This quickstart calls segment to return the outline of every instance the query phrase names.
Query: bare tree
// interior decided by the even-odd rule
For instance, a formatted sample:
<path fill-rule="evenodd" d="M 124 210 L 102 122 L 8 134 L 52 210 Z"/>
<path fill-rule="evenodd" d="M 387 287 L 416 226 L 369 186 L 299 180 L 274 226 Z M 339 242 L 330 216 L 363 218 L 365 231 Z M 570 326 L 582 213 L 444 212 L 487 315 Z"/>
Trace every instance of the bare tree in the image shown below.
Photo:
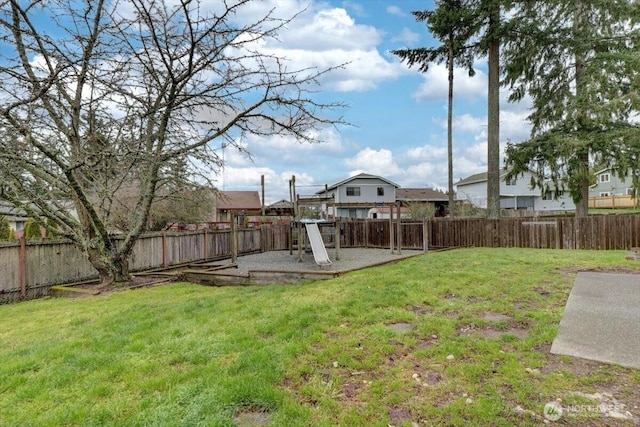
<path fill-rule="evenodd" d="M 278 19 L 274 10 L 246 25 L 238 22 L 250 0 L 215 2 L 144 0 L 75 2 L 71 0 L 30 1 L 0 0 L 0 172 L 4 197 L 27 210 L 28 214 L 57 229 L 84 251 L 104 282 L 128 280 L 128 259 L 136 240 L 144 230 L 158 188 L 170 177 L 175 161 L 191 162 L 192 167 L 215 167 L 221 163 L 212 147 L 217 139 L 242 149 L 236 142 L 246 133 L 263 135 L 290 134 L 302 141 L 313 142 L 314 128 L 342 123 L 342 119 L 328 115 L 343 104 L 316 102 L 312 96 L 320 78 L 330 70 L 292 69 L 286 58 L 274 56 L 259 48 L 263 41 L 276 38 L 279 31 L 292 19 Z M 112 214 L 118 189 L 133 182 L 138 188 L 127 231 L 115 240 Z"/>

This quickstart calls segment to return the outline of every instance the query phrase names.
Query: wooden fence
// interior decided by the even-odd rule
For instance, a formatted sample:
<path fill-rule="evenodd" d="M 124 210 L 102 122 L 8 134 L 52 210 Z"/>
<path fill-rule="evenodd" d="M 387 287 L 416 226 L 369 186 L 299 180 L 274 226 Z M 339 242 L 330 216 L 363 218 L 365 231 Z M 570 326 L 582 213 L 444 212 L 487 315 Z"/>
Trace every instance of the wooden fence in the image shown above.
<path fill-rule="evenodd" d="M 640 215 L 602 215 L 583 218 L 520 218 L 493 220 L 481 219 L 458 219 L 446 221 L 429 221 L 428 226 L 428 240 L 430 246 L 449 247 L 461 246 L 571 249 L 622 250 L 640 246 Z"/>
<path fill-rule="evenodd" d="M 609 209 L 626 208 L 636 208 L 638 203 L 637 197 L 630 195 L 609 195 L 611 196 L 590 197 L 588 201 L 588 207 L 591 208 Z"/>
<path fill-rule="evenodd" d="M 591 216 L 586 218 L 504 218 L 499 220 L 477 219 L 441 219 L 418 222 L 404 219 L 400 226 L 402 249 L 424 249 L 424 242 L 430 247 L 510 247 L 568 249 L 623 250 L 640 246 L 640 214 Z M 79 250 L 69 242 L 22 242 L 0 245 L 0 302 L 46 294 L 51 285 L 89 280 L 97 277 L 97 273 Z M 167 267 L 210 259 L 231 257 L 233 233 L 229 230 L 208 231 L 202 230 L 194 232 L 144 234 L 136 243 L 130 261 L 130 270 L 136 271 Z M 396 246 L 398 239 L 398 225 L 385 220 L 347 220 L 340 223 L 341 247 L 389 248 L 392 237 Z M 238 230 L 237 237 L 238 254 L 266 251 L 287 250 L 292 239 L 290 225 L 265 225 L 255 228 Z M 334 245 L 335 227 L 323 227 L 323 235 L 329 244 Z"/>
<path fill-rule="evenodd" d="M 7 243 L 0 245 L 0 303 L 21 298 L 33 298 L 48 293 L 51 286 L 58 284 L 79 282 L 98 278 L 97 272 L 78 248 L 66 241 L 26 241 L 22 240 L 18 243 Z M 211 231 L 201 230 L 196 232 L 164 233 L 154 233 L 141 236 L 135 243 L 129 266 L 131 271 L 138 271 L 169 267 L 182 264 L 210 259 L 230 257 L 232 249 L 232 230 Z M 275 225 L 237 231 L 237 248 L 239 255 L 262 251 L 287 249 L 287 239 L 288 226 Z"/>

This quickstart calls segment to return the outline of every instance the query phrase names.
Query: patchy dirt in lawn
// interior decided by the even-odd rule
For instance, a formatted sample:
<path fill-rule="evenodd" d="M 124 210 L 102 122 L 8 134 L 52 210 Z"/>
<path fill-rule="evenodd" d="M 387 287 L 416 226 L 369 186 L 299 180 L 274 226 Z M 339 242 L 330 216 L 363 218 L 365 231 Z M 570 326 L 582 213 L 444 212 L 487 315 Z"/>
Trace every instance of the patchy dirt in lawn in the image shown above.
<path fill-rule="evenodd" d="M 246 427 L 265 426 L 270 424 L 271 418 L 270 413 L 262 408 L 244 408 L 236 413 L 234 416 L 234 422 L 236 426 L 241 427 Z"/>

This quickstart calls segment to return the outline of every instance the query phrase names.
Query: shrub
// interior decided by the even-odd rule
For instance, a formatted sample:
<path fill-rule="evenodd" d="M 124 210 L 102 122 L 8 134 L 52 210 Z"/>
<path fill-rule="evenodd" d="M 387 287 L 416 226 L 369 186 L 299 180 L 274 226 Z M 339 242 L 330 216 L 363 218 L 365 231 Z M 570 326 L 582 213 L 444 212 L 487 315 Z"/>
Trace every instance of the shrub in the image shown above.
<path fill-rule="evenodd" d="M 11 237 L 11 228 L 10 228 L 8 220 L 4 216 L 0 216 L 0 240 L 9 240 Z"/>
<path fill-rule="evenodd" d="M 42 238 L 41 229 L 40 224 L 36 222 L 33 218 L 29 218 L 25 224 L 24 231 L 24 235 L 27 240 L 38 240 Z"/>

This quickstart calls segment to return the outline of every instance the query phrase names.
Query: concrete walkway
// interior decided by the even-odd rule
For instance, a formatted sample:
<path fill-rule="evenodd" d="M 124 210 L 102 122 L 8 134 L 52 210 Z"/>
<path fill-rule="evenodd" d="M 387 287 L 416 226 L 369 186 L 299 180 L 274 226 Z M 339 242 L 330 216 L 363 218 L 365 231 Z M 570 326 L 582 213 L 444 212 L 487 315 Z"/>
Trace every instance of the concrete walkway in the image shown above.
<path fill-rule="evenodd" d="M 623 274 L 579 272 L 566 305 L 557 336 L 552 344 L 551 353 L 573 356 L 640 369 L 640 275 L 632 274 Z"/>

